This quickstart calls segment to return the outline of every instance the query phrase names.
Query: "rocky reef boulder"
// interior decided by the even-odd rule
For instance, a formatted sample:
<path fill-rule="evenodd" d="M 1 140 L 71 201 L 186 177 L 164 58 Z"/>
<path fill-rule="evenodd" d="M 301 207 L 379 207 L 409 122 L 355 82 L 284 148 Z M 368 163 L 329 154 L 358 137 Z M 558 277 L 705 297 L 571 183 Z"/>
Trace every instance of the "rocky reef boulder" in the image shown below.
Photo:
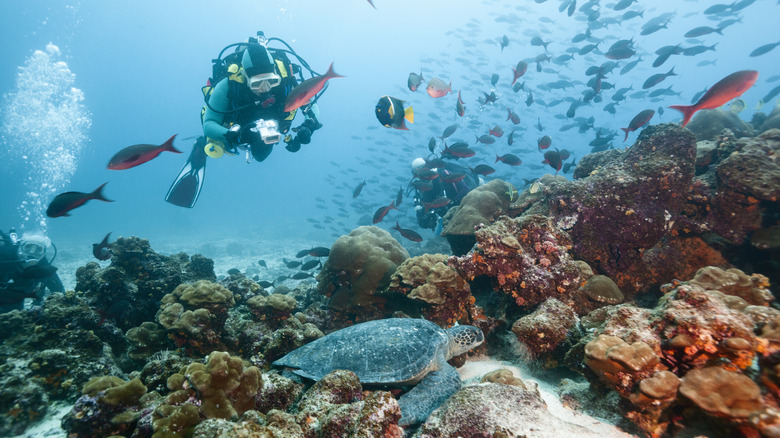
<path fill-rule="evenodd" d="M 388 286 L 392 275 L 400 264 L 409 257 L 408 252 L 386 231 L 375 226 L 361 226 L 350 233 L 337 239 L 331 248 L 329 257 L 317 277 L 319 292 L 330 297 L 329 307 L 337 311 L 363 313 L 368 309 L 380 306 L 387 300 L 375 294 Z"/>
<path fill-rule="evenodd" d="M 475 228 L 481 224 L 489 224 L 502 214 L 506 214 L 510 203 L 517 197 L 517 191 L 512 184 L 496 179 L 474 189 L 464 196 L 459 206 L 450 209 L 444 220 L 445 224 L 442 234 L 450 244 L 453 254 L 462 255 L 469 251 L 476 241 L 474 237 Z"/>

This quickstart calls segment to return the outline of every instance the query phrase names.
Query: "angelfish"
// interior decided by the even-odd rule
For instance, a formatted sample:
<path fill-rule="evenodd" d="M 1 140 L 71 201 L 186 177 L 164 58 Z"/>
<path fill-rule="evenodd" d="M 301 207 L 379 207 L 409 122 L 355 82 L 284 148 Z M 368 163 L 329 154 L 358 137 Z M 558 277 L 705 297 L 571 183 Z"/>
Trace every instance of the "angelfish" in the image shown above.
<path fill-rule="evenodd" d="M 380 98 L 375 109 L 375 114 L 379 122 L 386 127 L 390 127 L 401 130 L 408 130 L 405 124 L 405 120 L 414 123 L 414 113 L 412 107 L 404 108 L 404 101 L 390 96 L 385 95 Z"/>
<path fill-rule="evenodd" d="M 327 71 L 324 75 L 313 77 L 302 82 L 292 89 L 285 101 L 284 108 L 284 112 L 289 112 L 294 110 L 309 102 L 317 93 L 321 91 L 328 79 L 345 77 L 334 72 L 333 67 L 333 63 L 331 63 Z"/>
<path fill-rule="evenodd" d="M 99 244 L 93 244 L 93 248 L 92 252 L 95 258 L 99 260 L 104 261 L 110 259 L 113 254 L 109 246 L 109 238 L 111 233 L 109 232 Z"/>
<path fill-rule="evenodd" d="M 183 153 L 173 147 L 173 141 L 177 134 L 175 134 L 161 145 L 141 144 L 126 147 L 117 152 L 109 161 L 107 168 L 113 170 L 122 170 L 132 168 L 149 161 L 155 158 L 164 151 L 169 151 L 175 153 Z"/>

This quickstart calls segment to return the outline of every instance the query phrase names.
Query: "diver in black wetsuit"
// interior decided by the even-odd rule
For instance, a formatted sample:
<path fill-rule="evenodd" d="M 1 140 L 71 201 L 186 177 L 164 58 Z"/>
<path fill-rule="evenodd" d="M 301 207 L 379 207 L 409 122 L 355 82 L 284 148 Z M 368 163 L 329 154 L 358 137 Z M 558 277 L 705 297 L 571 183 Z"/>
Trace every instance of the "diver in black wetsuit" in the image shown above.
<path fill-rule="evenodd" d="M 459 204 L 465 195 L 480 184 L 478 177 L 471 172 L 468 168 L 452 162 L 444 162 L 444 165 L 436 168 L 430 168 L 424 158 L 417 158 L 412 163 L 412 173 L 416 177 L 423 171 L 429 170 L 435 172 L 439 175 L 432 179 L 425 186 L 425 190 L 415 189 L 414 202 L 418 225 L 423 228 L 435 229 L 440 220 L 450 208 Z M 445 196 L 450 202 L 443 206 L 428 208 L 431 204 Z M 466 175 L 461 180 L 452 182 L 445 182 L 448 176 L 458 174 Z"/>
<path fill-rule="evenodd" d="M 51 265 L 51 261 L 46 258 L 47 239 L 39 235 L 30 236 L 24 235 L 20 240 L 12 228 L 7 234 L 0 231 L 0 313 L 22 308 L 25 298 L 32 298 L 34 302 L 39 304 L 45 296 L 47 288 L 50 292 L 64 292 L 64 286 L 56 273 L 57 268 Z"/>

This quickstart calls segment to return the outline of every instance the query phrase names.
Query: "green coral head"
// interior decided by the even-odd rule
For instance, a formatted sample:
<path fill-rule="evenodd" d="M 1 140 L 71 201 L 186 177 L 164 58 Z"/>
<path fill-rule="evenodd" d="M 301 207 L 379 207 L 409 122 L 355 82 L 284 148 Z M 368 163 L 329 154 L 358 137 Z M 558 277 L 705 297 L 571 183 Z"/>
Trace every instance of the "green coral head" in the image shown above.
<path fill-rule="evenodd" d="M 446 331 L 450 339 L 450 357 L 458 356 L 480 345 L 484 342 L 484 335 L 480 328 L 468 325 L 456 325 Z"/>

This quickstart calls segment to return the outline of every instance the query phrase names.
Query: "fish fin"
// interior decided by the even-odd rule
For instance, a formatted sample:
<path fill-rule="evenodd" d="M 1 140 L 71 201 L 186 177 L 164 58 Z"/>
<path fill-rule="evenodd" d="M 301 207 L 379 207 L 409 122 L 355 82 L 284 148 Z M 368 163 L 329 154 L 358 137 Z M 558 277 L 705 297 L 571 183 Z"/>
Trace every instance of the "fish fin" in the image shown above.
<path fill-rule="evenodd" d="M 410 123 L 414 123 L 414 116 L 413 107 L 410 106 L 404 109 L 404 118 L 410 122 Z"/>
<path fill-rule="evenodd" d="M 405 123 L 404 119 L 401 120 L 401 125 L 393 128 L 400 130 L 409 130 Z"/>
<path fill-rule="evenodd" d="M 625 132 L 625 134 L 624 143 L 627 139 L 627 137 L 630 131 L 628 128 L 619 128 Z"/>
<path fill-rule="evenodd" d="M 177 135 L 178 134 L 175 134 L 169 138 L 162 146 L 163 146 L 162 150 L 169 151 L 175 153 L 182 153 L 182 152 L 176 149 L 173 145 L 173 141 Z"/>
<path fill-rule="evenodd" d="M 331 63 L 325 75 L 324 76 L 330 79 L 331 78 L 341 78 L 345 77 L 345 76 L 337 74 L 333 69 L 333 63 Z"/>
<path fill-rule="evenodd" d="M 688 106 L 684 105 L 673 105 L 668 107 L 679 111 L 683 114 L 683 120 L 681 126 L 685 127 L 690 120 L 693 115 L 698 109 L 697 105 L 692 105 Z"/>
<path fill-rule="evenodd" d="M 108 182 L 106 182 L 102 184 L 91 194 L 91 198 L 94 199 L 101 200 L 105 202 L 115 202 L 112 200 L 107 199 L 102 193 L 102 190 L 107 183 Z"/>

